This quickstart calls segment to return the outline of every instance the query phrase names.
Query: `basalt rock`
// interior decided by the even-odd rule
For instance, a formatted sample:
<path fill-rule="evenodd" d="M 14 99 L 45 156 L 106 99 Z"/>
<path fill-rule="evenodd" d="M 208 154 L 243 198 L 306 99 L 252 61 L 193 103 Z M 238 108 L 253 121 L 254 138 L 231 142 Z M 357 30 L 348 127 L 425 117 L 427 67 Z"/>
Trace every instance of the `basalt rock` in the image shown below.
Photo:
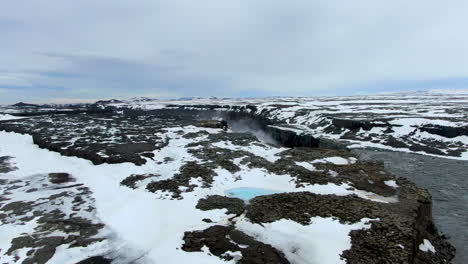
<path fill-rule="evenodd" d="M 222 120 L 203 120 L 195 123 L 195 126 L 201 127 L 212 128 L 217 128 L 225 130 L 228 128 L 228 124 L 226 121 Z"/>
<path fill-rule="evenodd" d="M 102 256 L 93 256 L 95 257 L 91 257 L 78 262 L 75 264 L 108 264 L 112 263 L 112 260 L 104 257 Z"/>
<path fill-rule="evenodd" d="M 276 127 L 268 126 L 266 129 L 266 133 L 272 137 L 273 139 L 277 141 L 282 145 L 289 148 L 296 147 L 310 147 L 315 148 L 319 146 L 319 140 L 315 138 L 311 135 L 307 134 L 302 135 L 290 130 L 282 129 Z"/>
<path fill-rule="evenodd" d="M 147 174 L 145 175 L 131 175 L 123 180 L 122 180 L 120 184 L 128 187 L 134 189 L 136 189 L 137 185 L 139 182 L 149 178 L 156 177 L 160 176 L 159 175 L 153 174 Z"/>
<path fill-rule="evenodd" d="M 338 128 L 342 128 L 352 130 L 356 130 L 360 129 L 369 130 L 373 128 L 374 127 L 388 127 L 389 125 L 387 124 L 377 123 L 369 121 L 363 120 L 357 120 L 343 119 L 335 118 L 331 121 L 333 125 Z"/>
<path fill-rule="evenodd" d="M 202 179 L 202 187 L 209 187 L 213 181 L 213 177 L 215 174 L 213 170 L 204 166 L 191 161 L 186 163 L 181 167 L 180 172 L 170 179 L 155 181 L 152 182 L 147 185 L 146 189 L 151 192 L 162 191 L 168 191 L 173 193 L 172 198 L 181 198 L 182 190 L 178 187 L 187 187 L 187 191 L 191 191 L 197 186 L 190 183 L 190 180 L 198 178 Z"/>
<path fill-rule="evenodd" d="M 34 221 L 34 228 L 11 239 L 11 245 L 1 254 L 8 255 L 14 258 L 21 254 L 21 249 L 27 249 L 26 256 L 22 263 L 47 263 L 54 255 L 58 247 L 65 245 L 69 247 L 85 247 L 105 239 L 99 232 L 104 228 L 104 224 L 100 223 L 98 219 L 94 218 L 94 202 L 89 189 L 81 184 L 69 184 L 76 180 L 67 173 L 52 173 L 48 174 L 38 174 L 15 181 L 7 181 L 5 185 L 0 185 L 0 190 L 7 199 L 0 202 L 0 224 L 27 225 Z M 20 193 L 34 192 L 34 196 L 24 196 L 30 200 L 8 202 L 11 197 L 18 195 L 13 192 Z"/>
<path fill-rule="evenodd" d="M 418 130 L 432 134 L 438 135 L 443 137 L 452 138 L 460 136 L 468 136 L 468 127 L 454 127 L 438 125 L 425 125 L 421 127 Z"/>
<path fill-rule="evenodd" d="M 233 198 L 217 195 L 212 195 L 205 198 L 199 200 L 196 208 L 205 211 L 215 209 L 227 209 L 227 214 L 234 214 L 238 216 L 244 212 L 245 208 L 244 201 L 238 198 Z"/>
<path fill-rule="evenodd" d="M 310 224 L 311 217 L 315 216 L 336 218 L 343 223 L 355 223 L 364 218 L 372 218 L 370 229 L 355 230 L 350 233 L 352 244 L 350 249 L 343 252 L 342 256 L 349 263 L 369 264 L 374 263 L 406 263 L 411 264 L 434 263 L 447 263 L 454 255 L 454 249 L 437 231 L 432 220 L 430 196 L 427 192 L 418 188 L 404 179 L 399 179 L 400 191 L 399 202 L 387 204 L 379 203 L 352 196 L 318 195 L 306 192 L 294 193 L 285 193 L 261 196 L 252 199 L 247 209 L 246 217 L 257 223 L 267 223 L 277 221 L 283 218 L 290 219 L 304 225 Z M 424 239 L 430 239 L 436 249 L 435 253 L 420 251 L 419 246 Z"/>
<path fill-rule="evenodd" d="M 7 156 L 4 156 L 0 157 L 0 173 L 7 173 L 13 171 L 18 169 L 13 165 L 11 164 L 11 160 L 14 158 Z"/>
<path fill-rule="evenodd" d="M 246 216 L 254 222 L 259 223 L 265 223 L 277 221 L 283 218 L 292 220 L 305 225 L 310 224 L 310 216 L 331 217 L 337 218 L 342 222 L 349 222 L 354 223 L 359 221 L 363 218 L 375 218 L 379 216 L 381 212 L 377 203 L 376 203 L 353 196 L 319 195 L 307 192 L 300 192 L 296 193 L 285 193 L 261 196 L 256 197 L 251 200 L 248 206 Z"/>
<path fill-rule="evenodd" d="M 231 261 L 235 257 L 229 252 L 240 252 L 242 256 L 237 263 L 242 264 L 286 264 L 290 262 L 285 257 L 283 253 L 277 250 L 270 245 L 257 241 L 251 237 L 240 231 L 236 230 L 232 227 L 216 225 L 202 231 L 184 232 L 184 243 L 182 250 L 189 252 L 201 251 L 204 246 L 208 247 L 211 254 Z"/>
<path fill-rule="evenodd" d="M 59 184 L 63 183 L 74 182 L 75 180 L 70 174 L 66 173 L 50 173 L 48 174 L 49 178 L 49 181 L 54 184 Z"/>

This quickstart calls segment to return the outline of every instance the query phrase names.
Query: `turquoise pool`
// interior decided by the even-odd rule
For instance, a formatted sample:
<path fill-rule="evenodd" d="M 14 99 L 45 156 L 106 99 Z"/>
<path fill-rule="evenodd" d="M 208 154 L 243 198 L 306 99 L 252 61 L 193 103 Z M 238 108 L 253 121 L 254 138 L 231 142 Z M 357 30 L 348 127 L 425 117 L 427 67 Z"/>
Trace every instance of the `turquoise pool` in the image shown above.
<path fill-rule="evenodd" d="M 225 194 L 229 197 L 234 197 L 242 199 L 247 201 L 257 196 L 266 195 L 277 193 L 279 193 L 279 191 L 278 191 L 259 188 L 239 187 L 241 188 L 236 188 L 230 189 L 225 191 Z"/>

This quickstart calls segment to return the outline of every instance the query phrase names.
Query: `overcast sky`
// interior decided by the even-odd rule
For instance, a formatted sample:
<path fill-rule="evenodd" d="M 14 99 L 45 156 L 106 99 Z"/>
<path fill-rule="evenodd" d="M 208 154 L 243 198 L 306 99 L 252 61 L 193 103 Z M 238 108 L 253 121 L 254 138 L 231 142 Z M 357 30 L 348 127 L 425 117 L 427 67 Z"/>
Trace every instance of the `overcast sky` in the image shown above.
<path fill-rule="evenodd" d="M 110 98 L 126 98 L 134 96 L 144 96 L 169 98 L 184 96 L 208 96 L 231 97 L 343 95 L 415 90 L 468 88 L 468 1 L 398 0 L 385 1 L 373 0 L 326 0 L 322 1 L 306 0 L 277 1 L 273 0 L 81 0 L 3 0 L 0 9 L 0 103 L 27 102 L 68 102 Z"/>

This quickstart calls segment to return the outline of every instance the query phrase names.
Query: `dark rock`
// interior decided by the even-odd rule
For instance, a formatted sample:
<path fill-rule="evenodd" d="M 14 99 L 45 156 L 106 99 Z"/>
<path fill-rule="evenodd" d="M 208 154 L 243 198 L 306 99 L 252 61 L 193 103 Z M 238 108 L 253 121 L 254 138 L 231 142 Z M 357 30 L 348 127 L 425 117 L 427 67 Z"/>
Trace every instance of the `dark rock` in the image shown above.
<path fill-rule="evenodd" d="M 7 173 L 13 171 L 18 169 L 10 163 L 10 159 L 11 161 L 12 157 L 7 156 L 4 156 L 0 157 L 0 173 Z"/>
<path fill-rule="evenodd" d="M 423 145 L 415 143 L 413 143 L 409 148 L 409 150 L 417 152 L 419 152 L 419 151 L 431 154 L 440 155 L 445 155 L 445 153 L 440 150 L 429 145 Z"/>
<path fill-rule="evenodd" d="M 25 215 L 29 212 L 30 212 L 32 207 L 34 204 L 34 202 L 28 201 L 13 201 L 15 202 L 8 203 L 4 205 L 0 209 L 1 212 L 9 212 L 9 214 L 16 215 Z M 0 220 L 2 220 L 2 218 L 0 215 Z"/>
<path fill-rule="evenodd" d="M 118 103 L 122 103 L 123 101 L 115 99 L 111 99 L 109 100 L 100 100 L 95 102 L 95 104 L 103 104 Z"/>
<path fill-rule="evenodd" d="M 202 179 L 203 183 L 203 187 L 207 187 L 211 186 L 215 172 L 211 169 L 203 165 L 193 161 L 191 161 L 186 163 L 181 167 L 180 172 L 170 179 L 158 181 L 154 181 L 148 184 L 146 188 L 151 192 L 155 192 L 159 190 L 164 191 L 169 191 L 173 193 L 173 198 L 181 198 L 180 194 L 183 192 L 178 187 L 184 186 L 189 188 L 185 191 L 187 192 L 192 191 L 196 186 L 190 184 L 190 180 L 198 178 Z"/>
<path fill-rule="evenodd" d="M 239 215 L 243 213 L 245 209 L 244 201 L 238 198 L 233 198 L 217 195 L 212 195 L 205 198 L 199 200 L 195 208 L 205 211 L 215 209 L 227 209 L 227 214 L 232 214 Z"/>
<path fill-rule="evenodd" d="M 75 264 L 108 264 L 112 263 L 112 260 L 104 257 L 102 256 L 93 256 L 95 257 L 91 257 L 78 262 Z"/>
<path fill-rule="evenodd" d="M 203 120 L 195 123 L 195 126 L 210 128 L 219 128 L 225 130 L 227 129 L 228 125 L 228 124 L 226 121 L 222 120 Z"/>
<path fill-rule="evenodd" d="M 336 218 L 344 223 L 354 223 L 359 221 L 363 218 L 380 219 L 371 223 L 371 228 L 367 230 L 355 230 L 350 233 L 352 244 L 351 249 L 344 251 L 342 256 L 350 263 L 445 263 L 453 258 L 454 249 L 443 237 L 439 236 L 432 221 L 430 195 L 425 191 L 417 188 L 406 180 L 399 179 L 397 183 L 401 186 L 399 202 L 387 204 L 378 203 L 351 196 L 318 195 L 306 192 L 298 193 L 284 193 L 257 197 L 251 200 L 247 210 L 246 217 L 257 223 L 264 223 L 273 222 L 284 218 L 289 219 L 305 225 L 310 224 L 311 216 L 329 217 Z M 430 239 L 435 247 L 437 256 L 427 257 L 418 248 L 423 239 Z"/>
<path fill-rule="evenodd" d="M 289 148 L 296 147 L 310 147 L 315 148 L 319 146 L 319 140 L 308 134 L 300 135 L 293 131 L 279 128 L 278 127 L 268 126 L 266 129 L 266 133 L 271 136 L 271 137 L 282 145 Z"/>
<path fill-rule="evenodd" d="M 97 234 L 105 225 L 92 218 L 83 218 L 76 215 L 86 215 L 79 212 L 90 212 L 95 209 L 92 205 L 91 191 L 82 184 L 66 185 L 55 187 L 55 184 L 61 184 L 76 180 L 66 173 L 36 174 L 23 180 L 8 181 L 3 187 L 9 188 L 14 187 L 17 192 L 27 192 L 34 190 L 36 198 L 32 200 L 8 202 L 0 202 L 0 224 L 10 224 L 23 225 L 31 221 L 35 221 L 34 229 L 11 240 L 11 246 L 2 253 L 15 257 L 18 249 L 31 248 L 27 251 L 26 258 L 22 263 L 47 263 L 54 255 L 57 247 L 64 245 L 71 247 L 86 247 L 93 243 L 106 239 Z M 13 193 L 4 192 L 7 197 Z M 64 205 L 70 205 L 70 208 L 63 208 Z M 62 192 L 63 187 L 67 189 Z M 63 236 L 59 234 L 68 234 Z"/>
<path fill-rule="evenodd" d="M 49 181 L 54 184 L 59 184 L 71 182 L 74 182 L 75 180 L 70 174 L 66 173 L 48 173 Z"/>
<path fill-rule="evenodd" d="M 332 140 L 324 138 L 319 138 L 317 139 L 319 142 L 319 148 L 328 149 L 344 150 L 348 150 L 347 146 L 345 143 L 334 140 Z"/>
<path fill-rule="evenodd" d="M 397 139 L 391 136 L 386 140 L 385 144 L 392 147 L 397 148 L 409 148 L 409 146 L 405 143 L 400 140 Z"/>
<path fill-rule="evenodd" d="M 137 183 L 148 178 L 154 177 L 158 177 L 160 175 L 153 174 L 149 174 L 147 175 L 131 175 L 123 180 L 122 180 L 120 184 L 129 187 L 129 188 L 136 189 L 136 187 Z"/>
<path fill-rule="evenodd" d="M 13 104 L 12 106 L 17 107 L 38 107 L 41 105 L 35 104 L 26 103 L 22 102 L 18 102 L 20 103 Z"/>
<path fill-rule="evenodd" d="M 375 123 L 370 121 L 362 120 L 357 120 L 343 119 L 333 118 L 332 123 L 335 127 L 347 129 L 352 130 L 356 130 L 360 129 L 369 130 L 373 128 L 374 127 L 386 127 L 390 126 L 387 124 Z"/>
<path fill-rule="evenodd" d="M 28 252 L 30 256 L 21 263 L 30 264 L 35 264 L 33 263 L 42 264 L 46 263 L 55 253 L 57 247 L 62 244 L 64 238 L 59 236 L 53 236 L 36 239 L 32 237 L 27 236 L 23 237 L 14 238 L 11 243 L 12 245 L 6 253 L 10 255 L 14 251 L 21 248 L 38 248 L 32 252 Z"/>
<path fill-rule="evenodd" d="M 259 242 L 255 240 L 251 237 L 231 227 L 217 225 L 202 231 L 184 232 L 184 243 L 182 250 L 189 252 L 201 251 L 202 247 L 205 246 L 209 248 L 210 252 L 214 255 L 227 260 L 231 260 L 233 257 L 226 253 L 229 251 L 234 252 L 241 251 L 242 257 L 237 263 L 244 264 L 285 264 L 290 262 L 285 257 L 283 253 L 277 250 L 270 245 Z"/>
<path fill-rule="evenodd" d="M 387 172 L 385 170 L 383 163 L 371 161 L 357 161 L 356 163 L 343 166 L 344 165 L 338 165 L 331 163 L 318 163 L 313 165 L 318 169 L 331 170 L 337 172 L 339 175 L 329 182 L 344 183 L 349 182 L 355 188 L 375 193 L 387 197 L 396 195 L 396 190 L 385 183 L 385 181 L 394 180 L 393 176 Z"/>
<path fill-rule="evenodd" d="M 363 217 L 374 218 L 379 215 L 379 204 L 371 201 L 352 196 L 318 195 L 307 192 L 300 192 L 296 193 L 285 193 L 261 196 L 256 197 L 250 200 L 247 210 L 246 216 L 254 222 L 259 223 L 265 223 L 277 221 L 283 218 L 292 220 L 305 225 L 310 223 L 310 216 L 331 217 L 337 218 L 342 222 L 349 222 L 354 223 L 360 221 Z"/>
<path fill-rule="evenodd" d="M 468 127 L 453 127 L 438 125 L 425 125 L 421 127 L 420 126 L 419 130 L 425 132 L 429 132 L 427 133 L 438 135 L 443 137 L 452 138 L 460 136 L 468 136 Z"/>

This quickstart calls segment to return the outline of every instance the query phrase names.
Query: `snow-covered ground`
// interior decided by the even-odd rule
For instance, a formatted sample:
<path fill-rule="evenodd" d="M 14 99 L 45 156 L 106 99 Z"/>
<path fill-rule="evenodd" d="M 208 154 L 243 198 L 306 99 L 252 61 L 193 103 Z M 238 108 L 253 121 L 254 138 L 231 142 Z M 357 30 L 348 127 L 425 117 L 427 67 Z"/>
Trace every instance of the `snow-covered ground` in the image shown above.
<path fill-rule="evenodd" d="M 52 143 L 45 146 L 58 152 L 38 148 L 31 136 L 0 131 L 0 179 L 2 195 L 0 201 L 0 262 L 21 262 L 38 253 L 41 245 L 21 242 L 20 237 L 47 238 L 59 236 L 69 241 L 74 234 L 43 231 L 51 226 L 39 222 L 41 215 L 16 210 L 16 203 L 48 214 L 56 209 L 65 213 L 57 216 L 66 220 L 75 215 L 101 226 L 93 237 L 101 240 L 72 248 L 70 242 L 62 242 L 54 250 L 47 263 L 74 263 L 93 256 L 104 256 L 118 263 L 235 263 L 242 257 L 244 245 L 235 245 L 240 250 L 223 252 L 222 259 L 206 244 L 200 251 L 190 252 L 183 249 L 187 232 L 196 232 L 218 226 L 228 226 L 245 233 L 258 242 L 270 245 L 283 254 L 291 264 L 347 263 L 342 254 L 353 248 L 352 233 L 361 231 L 369 235 L 374 224 L 400 217 L 405 208 L 393 209 L 410 196 L 399 196 L 401 188 L 408 188 L 377 165 L 362 162 L 342 150 L 298 150 L 275 146 L 241 133 L 184 124 L 180 126 L 174 121 L 155 122 L 152 117 L 125 118 L 120 108 L 116 114 L 122 117 L 91 115 L 33 117 L 24 122 L 9 114 L 0 115 L 1 121 L 20 131 L 33 132 Z M 378 147 L 436 155 L 455 153 L 451 158 L 468 159 L 468 136 L 443 137 L 420 129 L 427 124 L 454 128 L 468 126 L 466 107 L 468 96 L 414 95 L 382 95 L 354 97 L 231 99 L 145 100 L 111 101 L 106 105 L 145 110 L 172 108 L 203 109 L 203 105 L 220 105 L 217 111 L 242 111 L 276 120 L 274 126 L 319 137 L 349 141 L 355 147 Z M 249 207 L 245 207 L 242 215 L 230 214 L 227 208 L 207 210 L 197 209 L 200 199 L 215 196 L 225 196 L 229 190 L 243 188 L 264 189 L 271 193 L 294 195 L 281 202 L 292 211 L 295 205 L 288 200 L 309 194 L 336 202 L 338 207 L 331 203 L 325 206 L 332 211 L 320 215 L 305 211 L 305 221 L 287 217 L 257 222 L 248 217 Z M 129 149 L 133 144 L 154 144 L 149 156 L 131 152 L 146 162 L 93 163 L 89 152 L 80 152 L 87 159 L 71 156 L 85 148 L 91 148 L 103 143 L 110 148 L 122 145 Z M 424 254 L 440 253 L 435 236 L 428 236 L 422 241 L 399 241 L 403 236 L 395 236 L 388 252 L 399 250 L 411 255 L 417 247 Z M 68 173 L 74 180 L 64 185 L 56 185 L 48 178 L 51 173 Z M 335 120 L 359 121 L 358 128 L 339 127 Z M 357 206 L 349 218 L 340 218 L 348 208 L 345 199 L 351 200 L 350 206 Z M 104 160 L 116 154 L 101 148 L 97 153 Z M 402 141 L 407 147 L 386 144 L 390 137 Z M 441 153 L 429 153 L 422 146 L 434 145 Z M 74 214 L 70 208 L 77 197 L 81 197 Z M 387 219 L 376 217 L 380 211 L 393 215 Z M 62 156 L 57 146 L 70 149 L 66 156 Z M 36 203 L 51 197 L 49 204 Z M 410 186 L 403 194 L 415 190 Z M 167 127 L 152 127 L 166 123 Z"/>
<path fill-rule="evenodd" d="M 379 202 L 395 202 L 394 198 L 387 198 L 368 192 L 355 189 L 347 184 L 313 184 L 300 188 L 296 187 L 289 175 L 275 175 L 261 169 L 249 168 L 238 160 L 241 170 L 235 174 L 221 168 L 215 169 L 216 175 L 210 188 L 202 187 L 201 179 L 193 179 L 191 183 L 197 185 L 193 192 L 184 192 L 181 199 L 169 199 L 166 191 L 149 192 L 143 188 L 131 189 L 118 184 L 131 174 L 160 174 L 159 180 L 171 179 L 184 163 L 198 160 L 188 152 L 188 144 L 205 140 L 206 136 L 188 139 L 176 132 L 183 128 L 172 128 L 167 130 L 166 136 L 171 140 L 166 147 L 155 151 L 157 159 L 142 166 L 137 166 L 131 163 L 94 165 L 89 161 L 74 157 L 68 157 L 34 146 L 31 136 L 4 132 L 0 132 L 0 156 L 12 156 L 10 163 L 18 169 L 0 175 L 2 179 L 25 181 L 34 175 L 57 172 L 68 173 L 90 189 L 95 202 L 96 212 L 91 219 L 105 224 L 108 240 L 83 248 L 69 248 L 65 245 L 59 247 L 49 263 L 74 263 L 80 259 L 97 255 L 109 255 L 124 263 L 132 259 L 140 263 L 158 263 L 162 260 L 166 263 L 234 263 L 234 261 L 224 261 L 205 252 L 194 253 L 181 250 L 183 234 L 188 231 L 205 229 L 216 224 L 226 225 L 233 215 L 225 215 L 226 209 L 203 211 L 195 209 L 198 200 L 209 195 L 224 195 L 225 191 L 231 188 L 246 186 L 272 189 L 278 192 L 293 192 L 306 191 L 319 194 L 349 195 L 355 194 L 362 198 Z M 303 226 L 287 219 L 262 226 L 245 219 L 237 220 L 236 227 L 263 242 L 271 244 L 285 253 L 291 263 L 345 263 L 340 258 L 341 252 L 351 246 L 349 230 L 367 228 L 366 219 L 354 224 L 342 223 L 331 218 L 313 217 L 309 226 Z M 2 239 L 1 250 L 2 255 L 8 248 L 12 239 L 24 233 L 31 233 L 37 225 L 33 219 L 20 226 L 15 221 L 2 225 L 0 229 Z M 253 150 L 251 146 L 236 146 L 228 142 L 223 144 L 218 142 L 213 146 L 228 149 L 238 149 L 272 160 L 284 149 L 258 144 Z M 14 200 L 33 200 L 37 198 L 27 194 L 23 194 L 24 190 L 19 189 L 8 197 Z M 15 251 L 12 256 L 2 256 L 2 260 L 10 260 L 17 256 L 20 262 L 25 259 L 28 248 Z M 184 127 L 185 133 L 204 131 L 220 134 L 220 130 L 192 127 Z M 345 164 L 346 159 L 335 157 L 316 161 Z M 320 234 L 326 234 L 327 245 L 324 244 Z M 296 238 L 293 245 L 287 241 L 292 237 Z M 170 162 L 159 164 L 166 158 L 170 158 Z M 212 219 L 212 223 L 202 222 L 206 218 Z M 44 191 L 48 196 L 54 192 Z M 115 247 L 122 249 L 117 252 Z"/>
<path fill-rule="evenodd" d="M 218 106 L 217 111 L 244 111 L 274 119 L 283 124 L 283 129 L 293 130 L 300 133 L 304 133 L 319 137 L 346 141 L 352 143 L 353 148 L 372 147 L 419 153 L 427 155 L 443 156 L 450 158 L 468 160 L 468 94 L 410 93 L 366 96 L 316 97 L 285 97 L 238 99 L 196 98 L 189 100 L 131 100 L 108 104 L 117 107 L 123 107 L 148 110 L 183 107 L 187 109 L 202 109 L 203 105 Z M 465 128 L 455 136 L 448 137 L 428 132 L 424 128 L 434 126 L 442 126 L 450 128 Z M 361 126 L 354 124 L 355 128 L 350 128 L 333 120 L 350 120 L 361 122 Z"/>
<path fill-rule="evenodd" d="M 19 119 L 23 119 L 25 117 L 19 117 L 8 114 L 0 114 L 0 121 L 13 120 Z"/>

